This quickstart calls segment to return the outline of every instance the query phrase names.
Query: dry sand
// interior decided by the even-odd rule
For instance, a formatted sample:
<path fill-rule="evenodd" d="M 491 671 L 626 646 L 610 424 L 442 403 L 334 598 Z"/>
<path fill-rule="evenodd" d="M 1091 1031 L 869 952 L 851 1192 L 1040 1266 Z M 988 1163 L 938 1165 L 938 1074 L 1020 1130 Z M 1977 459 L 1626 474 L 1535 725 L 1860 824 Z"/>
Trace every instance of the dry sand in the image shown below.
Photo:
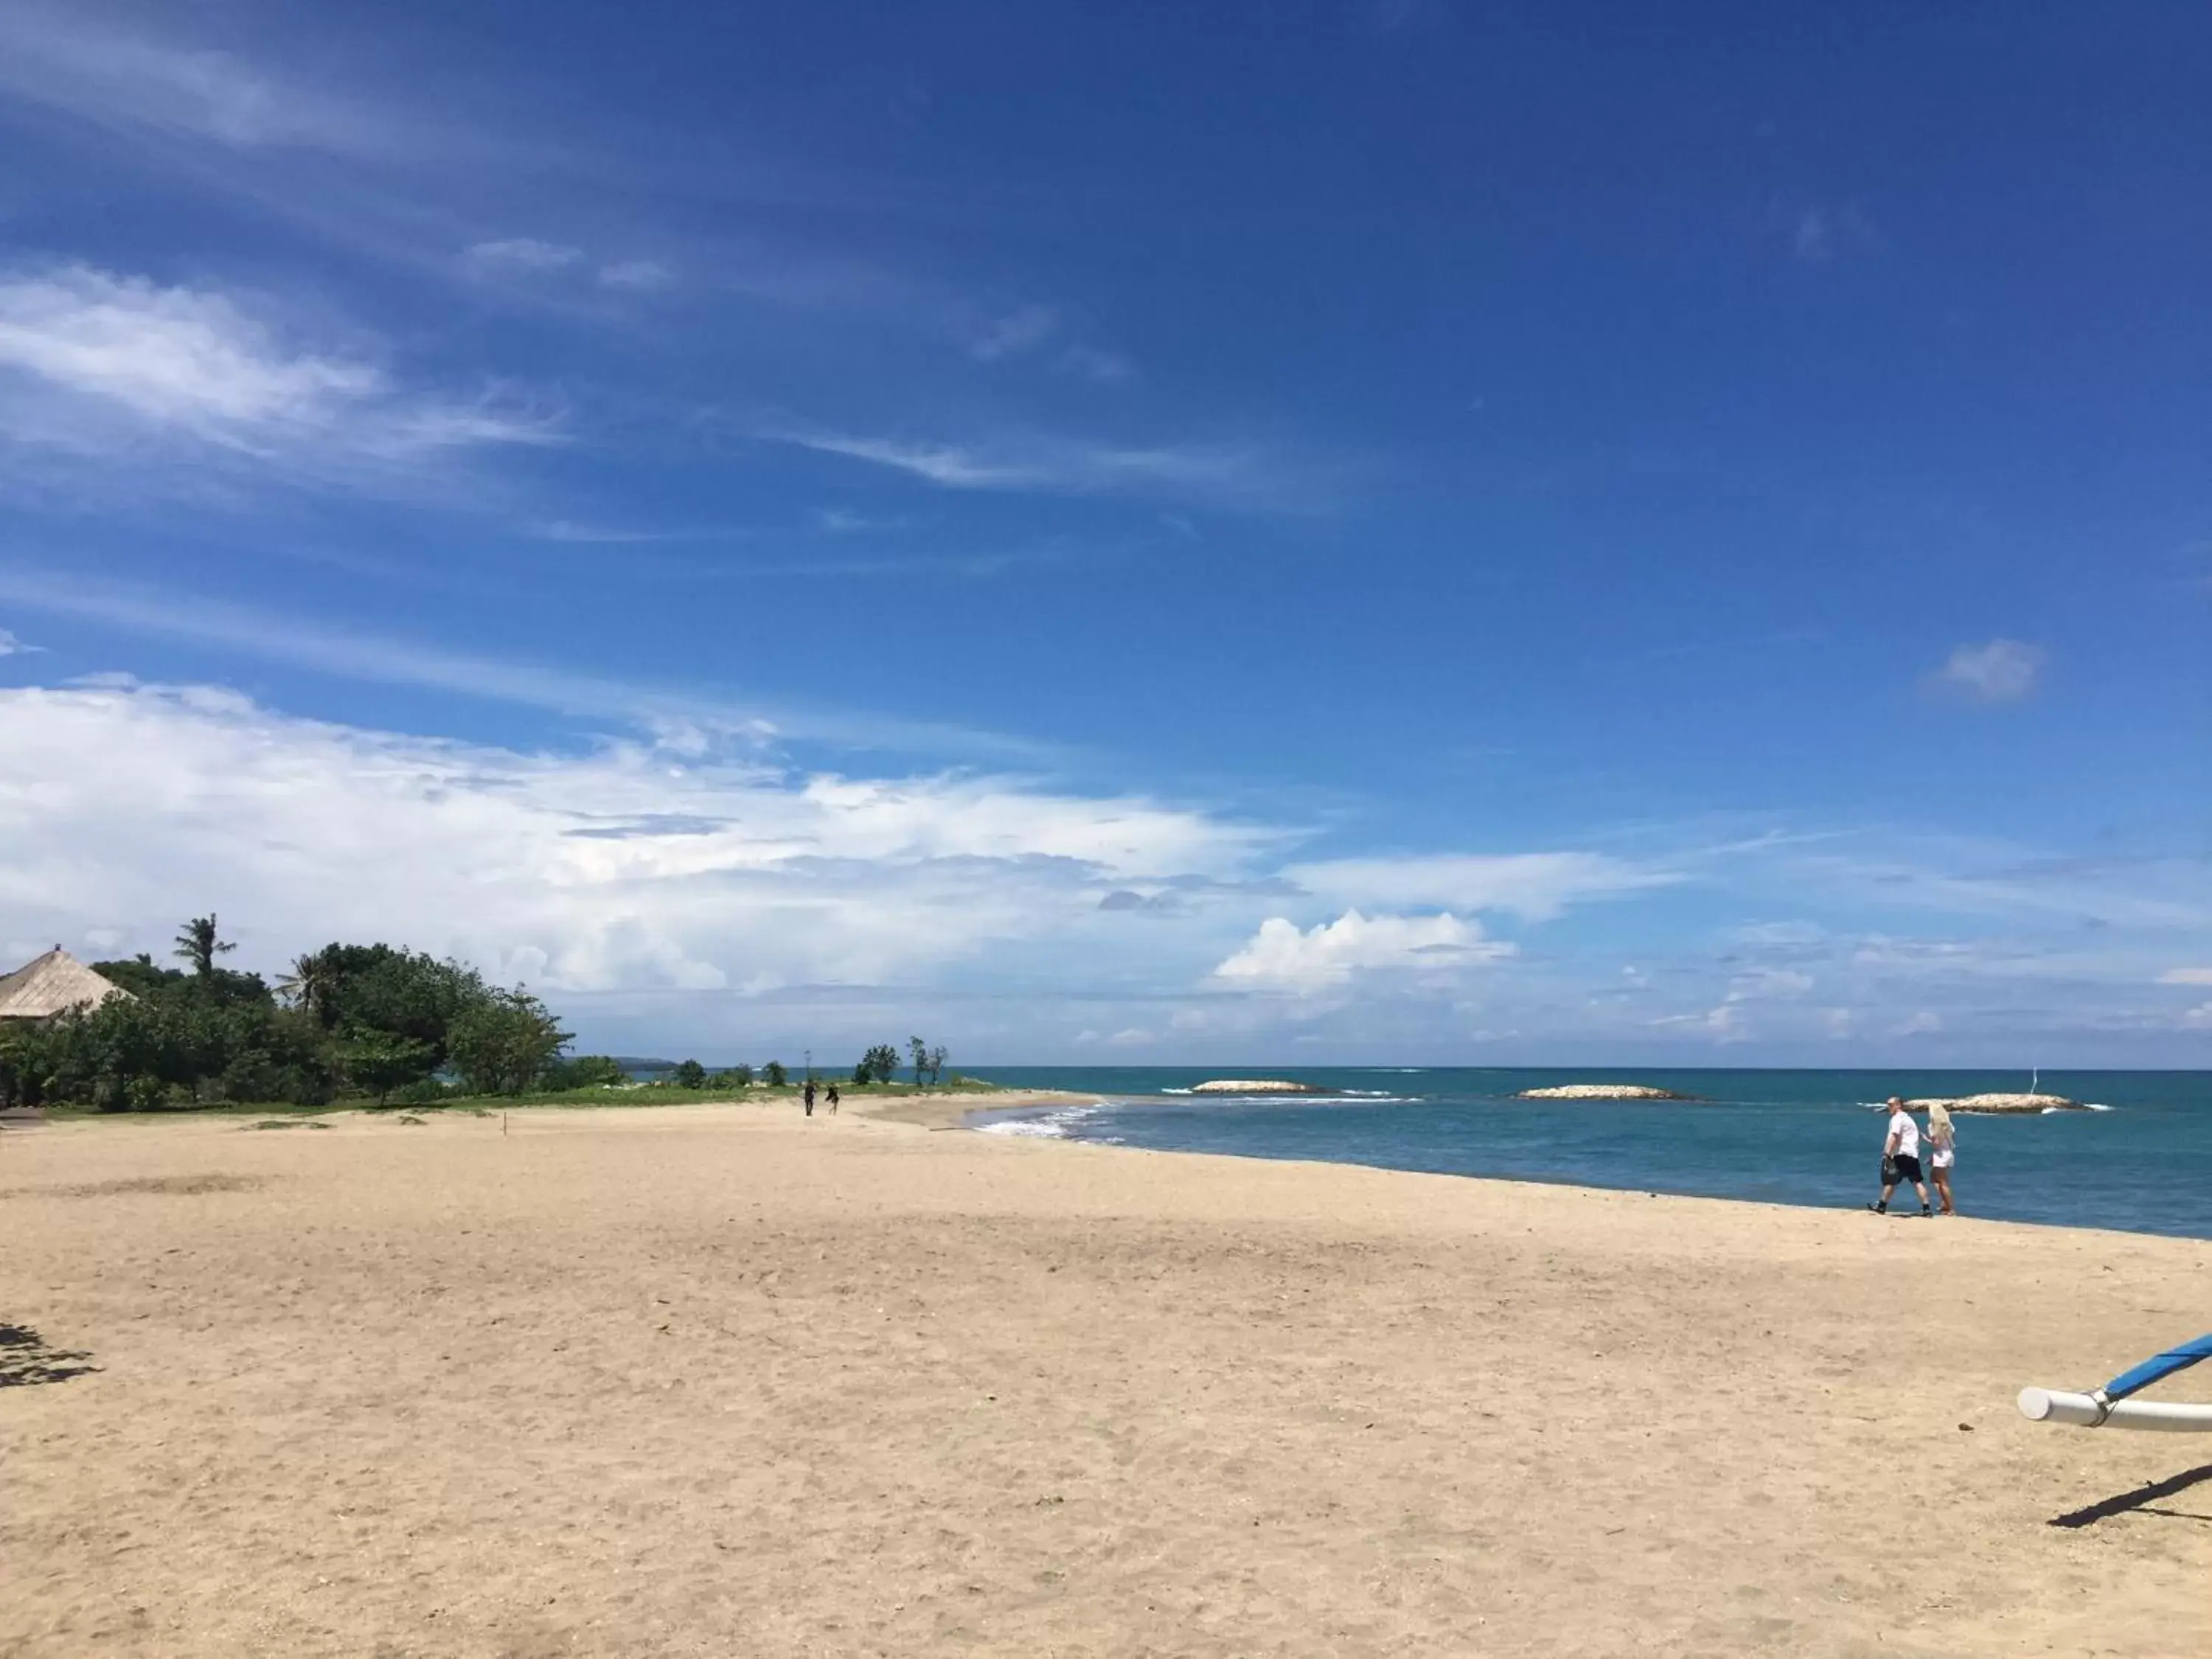
<path fill-rule="evenodd" d="M 2083 1385 L 2206 1323 L 2206 1243 L 1978 1223 L 1909 1220 L 1027 1141 L 750 1105 L 441 1118 L 258 1132 L 230 1121 L 59 1124 L 0 1136 L 0 1322 L 37 1331 L 1 1348 L 0 1462 L 0 1653 L 191 1655 L 2142 1655 L 2212 1652 L 2212 1448 L 2201 1440 L 2033 1426 L 2010 1404 L 2022 1382 Z"/>

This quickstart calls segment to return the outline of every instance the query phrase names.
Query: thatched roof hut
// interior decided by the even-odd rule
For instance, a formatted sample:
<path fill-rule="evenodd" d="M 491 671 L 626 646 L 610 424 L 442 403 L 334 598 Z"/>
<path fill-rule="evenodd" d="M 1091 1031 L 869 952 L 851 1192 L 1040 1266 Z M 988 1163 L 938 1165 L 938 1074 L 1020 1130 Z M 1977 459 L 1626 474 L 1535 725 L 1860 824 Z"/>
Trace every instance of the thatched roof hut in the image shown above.
<path fill-rule="evenodd" d="M 0 978 L 0 1020 L 46 1020 L 72 1008 L 96 1006 L 112 998 L 129 994 L 57 946 L 16 970 Z"/>

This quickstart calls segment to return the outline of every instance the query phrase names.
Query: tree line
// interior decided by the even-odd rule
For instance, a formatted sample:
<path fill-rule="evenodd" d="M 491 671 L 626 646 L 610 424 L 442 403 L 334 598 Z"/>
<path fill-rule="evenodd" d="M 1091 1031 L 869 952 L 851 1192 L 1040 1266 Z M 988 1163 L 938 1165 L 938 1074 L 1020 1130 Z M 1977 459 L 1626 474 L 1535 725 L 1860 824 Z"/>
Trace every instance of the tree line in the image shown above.
<path fill-rule="evenodd" d="M 894 1081 L 902 1064 L 898 1049 L 892 1044 L 878 1044 L 868 1048 L 853 1071 L 853 1082 L 864 1085 L 872 1082 L 888 1084 Z M 949 1054 L 944 1045 L 930 1046 L 920 1036 L 910 1037 L 908 1046 L 908 1060 L 916 1087 L 926 1087 L 941 1081 Z"/>
<path fill-rule="evenodd" d="M 0 1031 L 0 1104 L 76 1105 L 115 1112 L 223 1103 L 325 1104 L 343 1095 L 367 1096 L 378 1103 L 427 1103 L 451 1093 L 508 1094 L 624 1080 L 621 1067 L 607 1056 L 563 1057 L 572 1035 L 534 994 L 489 984 L 475 968 L 399 947 L 334 943 L 297 958 L 273 988 L 258 975 L 224 968 L 219 959 L 232 950 L 212 915 L 190 920 L 175 939 L 177 969 L 143 955 L 90 965 L 129 995 Z"/>
<path fill-rule="evenodd" d="M 227 1103 L 322 1106 L 347 1097 L 386 1104 L 425 1105 L 453 1097 L 550 1093 L 629 1084 L 623 1065 L 608 1055 L 568 1055 L 571 1035 L 541 1000 L 524 988 L 491 985 L 476 968 L 398 946 L 333 943 L 297 957 L 274 982 L 222 965 L 233 949 L 211 914 L 187 921 L 174 939 L 174 967 L 146 955 L 91 963 L 92 969 L 129 994 L 38 1022 L 0 1021 L 0 1105 L 64 1106 L 131 1112 Z M 920 1087 L 942 1082 L 948 1051 L 911 1037 L 905 1062 L 893 1044 L 872 1046 L 853 1071 L 854 1083 L 893 1082 L 904 1065 Z M 685 1060 L 664 1079 L 687 1091 L 788 1086 L 789 1073 L 779 1060 L 714 1072 Z"/>

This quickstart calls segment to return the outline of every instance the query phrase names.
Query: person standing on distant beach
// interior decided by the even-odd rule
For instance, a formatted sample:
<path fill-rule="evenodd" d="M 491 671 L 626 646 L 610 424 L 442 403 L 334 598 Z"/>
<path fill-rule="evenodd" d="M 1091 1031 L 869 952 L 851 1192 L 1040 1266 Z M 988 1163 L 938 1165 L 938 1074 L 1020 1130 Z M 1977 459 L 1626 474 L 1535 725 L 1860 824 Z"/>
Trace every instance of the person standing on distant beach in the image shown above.
<path fill-rule="evenodd" d="M 1887 1103 L 1890 1112 L 1881 1170 L 1881 1188 L 1880 1200 L 1867 1207 L 1875 1213 L 1886 1214 L 1893 1189 L 1900 1180 L 1909 1180 L 1920 1198 L 1922 1217 L 1932 1214 L 1918 1155 L 1919 1130 L 1900 1097 L 1891 1097 Z"/>
<path fill-rule="evenodd" d="M 1950 1177 L 1954 1160 L 1955 1131 L 1948 1107 L 1940 1101 L 1931 1103 L 1928 1109 L 1928 1138 L 1931 1150 L 1930 1175 L 1941 1204 L 1941 1212 L 1947 1217 L 1956 1214 Z"/>
<path fill-rule="evenodd" d="M 833 1083 L 828 1086 L 826 1097 L 828 1109 L 830 1115 L 836 1115 L 839 1109 L 840 1096 L 838 1086 Z"/>
<path fill-rule="evenodd" d="M 816 1100 L 816 1085 L 811 1079 L 804 1085 L 803 1095 L 805 1115 L 811 1118 L 813 1115 Z"/>

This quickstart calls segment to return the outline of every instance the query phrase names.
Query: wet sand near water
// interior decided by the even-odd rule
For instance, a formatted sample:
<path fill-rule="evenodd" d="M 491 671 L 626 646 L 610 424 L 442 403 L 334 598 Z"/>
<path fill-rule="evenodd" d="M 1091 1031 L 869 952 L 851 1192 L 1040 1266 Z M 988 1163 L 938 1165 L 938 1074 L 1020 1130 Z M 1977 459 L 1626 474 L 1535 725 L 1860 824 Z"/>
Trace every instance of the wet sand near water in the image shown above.
<path fill-rule="evenodd" d="M 2212 1245 L 2194 1241 L 1813 1211 L 948 1133 L 865 1114 L 854 1100 L 836 1119 L 758 1103 L 468 1116 L 345 1115 L 276 1132 L 225 1119 L 55 1124 L 0 1135 L 0 1655 L 2120 1655 L 2212 1653 L 2212 1443 L 2190 1437 L 2070 1431 L 2023 1422 L 2010 1402 L 2023 1382 L 2083 1387 L 2203 1325 Z M 899 1102 L 902 1117 L 956 1117 L 960 1103 Z"/>

